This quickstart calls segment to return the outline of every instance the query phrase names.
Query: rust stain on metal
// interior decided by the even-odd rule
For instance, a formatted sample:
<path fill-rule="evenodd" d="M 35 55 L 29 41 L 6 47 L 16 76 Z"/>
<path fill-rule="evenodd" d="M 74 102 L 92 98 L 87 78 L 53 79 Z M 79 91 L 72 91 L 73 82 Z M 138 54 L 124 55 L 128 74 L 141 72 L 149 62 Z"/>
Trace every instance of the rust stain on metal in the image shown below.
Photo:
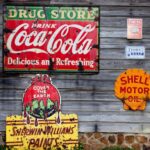
<path fill-rule="evenodd" d="M 9 52 L 10 53 L 8 49 L 6 48 L 2 51 L 4 51 L 4 55 L 7 56 L 8 56 Z"/>
<path fill-rule="evenodd" d="M 92 47 L 93 48 L 99 49 L 99 45 L 94 44 Z"/>
<path fill-rule="evenodd" d="M 50 70 L 54 70 L 54 64 L 55 64 L 52 59 L 51 57 L 49 60 L 50 63 L 49 66 L 48 70 L 49 69 Z"/>
<path fill-rule="evenodd" d="M 4 31 L 4 33 L 12 33 L 12 30 L 8 28 L 6 28 L 2 31 Z"/>
<path fill-rule="evenodd" d="M 99 16 L 96 16 L 94 20 L 94 21 L 98 21 L 99 20 Z"/>
<path fill-rule="evenodd" d="M 84 66 L 83 68 L 82 62 L 79 62 L 78 69 L 79 72 L 83 72 L 84 70 Z"/>

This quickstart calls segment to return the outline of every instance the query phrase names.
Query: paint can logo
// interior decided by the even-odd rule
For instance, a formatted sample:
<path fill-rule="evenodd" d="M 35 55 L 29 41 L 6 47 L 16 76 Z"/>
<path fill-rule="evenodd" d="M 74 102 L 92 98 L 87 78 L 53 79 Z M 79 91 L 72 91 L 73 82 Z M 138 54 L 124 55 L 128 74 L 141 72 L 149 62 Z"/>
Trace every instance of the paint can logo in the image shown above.
<path fill-rule="evenodd" d="M 61 98 L 58 89 L 52 84 L 51 80 L 48 75 L 36 75 L 36 77 L 32 79 L 32 83 L 31 84 L 26 90 L 23 97 L 23 101 L 24 117 L 27 117 L 27 122 L 29 125 L 30 121 L 30 115 L 36 119 L 35 122 L 36 127 L 38 123 L 37 121 L 38 117 L 40 119 L 46 119 L 51 116 L 56 112 L 59 112 L 61 109 Z"/>

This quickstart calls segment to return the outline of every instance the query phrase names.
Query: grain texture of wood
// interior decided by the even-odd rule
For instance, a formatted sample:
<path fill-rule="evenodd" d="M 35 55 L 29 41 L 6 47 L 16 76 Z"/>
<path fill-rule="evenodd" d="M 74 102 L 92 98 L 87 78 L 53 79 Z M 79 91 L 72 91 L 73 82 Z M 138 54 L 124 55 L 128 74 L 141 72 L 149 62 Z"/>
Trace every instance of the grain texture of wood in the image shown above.
<path fill-rule="evenodd" d="M 122 7 L 118 6 L 101 6 L 100 9 L 101 16 L 108 17 L 108 16 L 112 16 L 117 17 L 115 16 L 128 17 L 132 17 L 130 16 L 135 17 L 148 17 L 150 16 L 150 12 L 149 7 L 142 7 L 126 6 Z"/>
<path fill-rule="evenodd" d="M 113 5 L 117 6 L 115 5 L 120 6 L 128 6 L 130 4 L 130 0 L 110 0 L 112 1 L 106 0 L 79 0 L 81 1 L 77 3 L 77 1 L 75 0 L 59 0 L 55 1 L 55 0 L 50 1 L 46 0 L 43 0 L 42 3 L 43 4 L 56 4 L 63 5 L 61 4 L 66 5 L 90 5 L 88 6 L 95 5 L 101 5 L 101 6 L 105 5 L 109 6 Z M 28 3 L 29 4 L 41 4 L 41 2 L 37 0 L 33 1 L 26 0 L 25 2 L 24 0 L 24 4 Z M 23 2 L 20 0 L 9 0 L 5 1 L 5 2 L 21 4 Z"/>
<path fill-rule="evenodd" d="M 113 17 L 105 17 L 101 16 L 101 26 L 104 27 L 111 27 L 122 28 L 120 27 L 125 28 L 127 27 L 127 18 L 129 18 L 129 16 L 123 17 L 117 17 L 119 16 Z M 143 19 L 143 27 L 145 28 L 149 28 L 150 22 L 150 18 L 148 17 L 142 17 Z"/>
<path fill-rule="evenodd" d="M 89 81 L 88 79 L 86 80 L 56 80 L 52 83 L 57 87 L 59 88 L 57 89 L 72 89 L 76 90 L 74 89 L 82 90 L 80 89 L 90 90 L 94 89 L 94 88 L 98 90 L 103 90 L 101 91 L 106 90 L 106 91 L 108 90 L 112 90 L 114 86 L 114 82 L 113 80 L 111 81 L 105 81 L 95 80 Z M 0 88 L 7 89 L 7 88 L 11 89 L 15 89 L 17 90 L 19 89 L 23 89 L 27 88 L 30 83 L 30 80 L 27 78 L 7 78 L 9 79 L 3 78 L 5 79 L 0 80 L 0 84 L 3 86 L 1 87 Z M 105 83 L 105 86 L 101 86 L 99 85 L 104 85 Z"/>
<path fill-rule="evenodd" d="M 53 83 L 59 90 L 61 94 L 62 104 L 62 113 L 77 113 L 79 117 L 79 132 L 116 132 L 139 133 L 150 133 L 149 125 L 150 121 L 150 102 L 148 101 L 145 111 L 127 111 L 123 110 L 122 102 L 114 96 L 114 84 L 117 77 L 122 72 L 129 68 L 141 68 L 150 73 L 150 9 L 150 0 L 86 0 L 82 0 L 78 3 L 74 0 L 63 0 L 53 1 L 44 0 L 41 4 L 57 4 L 61 5 L 64 4 L 68 5 L 72 4 L 83 5 L 95 5 L 100 6 L 100 46 L 100 70 L 99 74 L 91 75 L 68 75 L 64 74 L 60 75 L 51 75 Z M 33 78 L 35 74 L 4 74 L 2 71 L 2 40 L 3 22 L 2 1 L 0 1 L 0 131 L 5 131 L 5 118 L 9 115 L 22 114 L 22 100 L 25 89 L 30 85 L 32 76 Z M 139 40 L 127 40 L 126 36 L 127 32 L 127 18 L 130 17 L 143 18 L 143 39 Z M 125 58 L 125 48 L 127 45 L 136 46 L 134 45 L 145 46 L 146 50 L 146 57 L 142 60 L 131 60 Z M 39 3 L 40 5 L 42 1 L 24 1 L 24 4 L 29 3 L 34 5 Z M 23 2 L 15 1 L 19 4 Z"/>

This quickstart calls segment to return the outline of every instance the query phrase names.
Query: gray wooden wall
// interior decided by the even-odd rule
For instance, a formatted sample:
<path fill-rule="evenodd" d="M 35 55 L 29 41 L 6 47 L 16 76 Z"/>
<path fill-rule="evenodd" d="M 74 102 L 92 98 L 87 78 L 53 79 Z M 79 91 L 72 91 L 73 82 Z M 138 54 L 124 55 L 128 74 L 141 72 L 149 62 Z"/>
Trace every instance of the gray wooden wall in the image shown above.
<path fill-rule="evenodd" d="M 52 0 L 51 3 L 56 4 L 88 4 L 93 5 L 95 4 L 101 6 L 101 14 L 100 21 L 101 28 L 100 37 L 100 73 L 96 75 L 52 75 L 53 83 L 59 88 L 62 98 L 62 111 L 65 113 L 77 113 L 79 117 L 79 132 L 92 132 L 96 131 L 103 132 L 119 132 L 142 133 L 150 133 L 150 102 L 146 103 L 148 104 L 145 111 L 141 112 L 142 111 L 124 111 L 120 100 L 116 99 L 114 95 L 114 81 L 119 74 L 126 69 L 131 68 L 142 68 L 150 73 L 150 0 L 80 0 Z M 2 2 L 1 0 L 0 11 L 0 131 L 5 131 L 5 117 L 12 114 L 21 114 L 22 110 L 22 98 L 24 90 L 30 84 L 30 80 L 34 75 L 6 75 L 2 73 L 2 27 L 3 23 L 2 18 Z M 141 40 L 126 40 L 126 21 L 128 17 L 139 17 L 143 18 L 143 34 L 144 38 Z M 146 58 L 143 60 L 127 60 L 125 57 L 125 45 L 136 45 L 145 46 L 146 50 Z"/>

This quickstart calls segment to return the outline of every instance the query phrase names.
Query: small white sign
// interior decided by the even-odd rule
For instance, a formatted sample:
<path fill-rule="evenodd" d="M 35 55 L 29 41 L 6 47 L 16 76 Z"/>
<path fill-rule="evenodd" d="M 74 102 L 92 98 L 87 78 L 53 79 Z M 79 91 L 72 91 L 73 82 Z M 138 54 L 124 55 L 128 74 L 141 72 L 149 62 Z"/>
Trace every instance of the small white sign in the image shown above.
<path fill-rule="evenodd" d="M 145 57 L 145 47 L 143 46 L 126 46 L 125 53 L 126 51 L 126 58 L 131 59 L 144 59 Z"/>

